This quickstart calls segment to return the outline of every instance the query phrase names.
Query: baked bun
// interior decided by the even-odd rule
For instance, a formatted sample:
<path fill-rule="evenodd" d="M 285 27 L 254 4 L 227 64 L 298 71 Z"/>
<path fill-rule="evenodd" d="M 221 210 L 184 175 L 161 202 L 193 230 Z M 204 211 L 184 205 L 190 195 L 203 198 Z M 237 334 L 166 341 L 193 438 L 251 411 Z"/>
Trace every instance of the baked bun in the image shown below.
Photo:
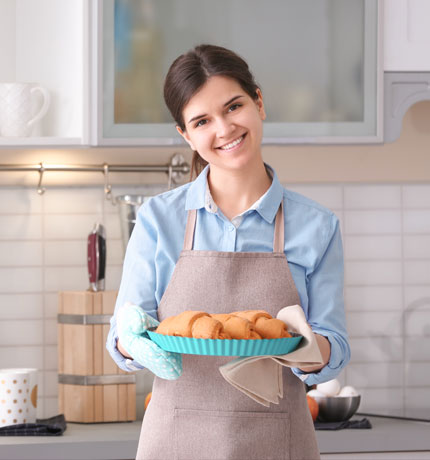
<path fill-rule="evenodd" d="M 225 331 L 229 334 L 232 339 L 261 339 L 261 336 L 256 332 L 254 327 L 252 323 L 246 319 L 234 315 L 228 314 L 213 314 L 212 317 L 218 319 L 222 324 Z"/>
<path fill-rule="evenodd" d="M 288 338 L 292 336 L 287 330 L 286 324 L 282 321 L 278 319 L 274 318 L 268 319 L 264 317 L 257 318 L 255 325 L 255 330 L 264 338 L 268 339 L 283 338 Z"/>
<path fill-rule="evenodd" d="M 232 313 L 232 315 L 238 316 L 242 318 L 244 318 L 255 324 L 257 319 L 261 317 L 264 317 L 268 319 L 271 319 L 272 317 L 269 313 L 263 310 L 246 310 L 242 311 L 237 311 Z"/>
<path fill-rule="evenodd" d="M 209 314 L 205 312 L 201 311 L 184 311 L 178 315 L 167 318 L 160 323 L 156 330 L 157 333 L 167 335 L 187 337 L 192 337 L 192 327 L 195 321 L 199 318 L 205 316 L 209 316 Z"/>
<path fill-rule="evenodd" d="M 221 322 L 210 316 L 201 316 L 193 322 L 192 329 L 192 338 L 215 339 L 231 339 L 230 335 L 223 329 L 223 325 Z"/>
<path fill-rule="evenodd" d="M 278 338 L 287 338 L 292 336 L 288 333 L 286 324 L 282 321 L 278 319 L 272 317 L 270 314 L 263 310 L 246 310 L 242 311 L 234 312 L 233 314 L 242 318 L 248 319 L 253 325 L 256 332 L 263 338 L 271 339 Z"/>

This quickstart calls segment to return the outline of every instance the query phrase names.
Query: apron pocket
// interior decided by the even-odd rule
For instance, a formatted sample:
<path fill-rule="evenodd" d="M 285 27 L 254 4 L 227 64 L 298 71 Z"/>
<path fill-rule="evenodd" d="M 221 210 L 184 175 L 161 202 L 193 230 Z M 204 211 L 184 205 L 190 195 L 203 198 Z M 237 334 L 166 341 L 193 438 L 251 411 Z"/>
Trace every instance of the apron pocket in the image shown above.
<path fill-rule="evenodd" d="M 175 435 L 175 460 L 290 460 L 289 449 L 290 425 L 289 414 L 282 413 L 249 412 L 196 410 L 188 409 L 175 409 L 174 415 Z"/>

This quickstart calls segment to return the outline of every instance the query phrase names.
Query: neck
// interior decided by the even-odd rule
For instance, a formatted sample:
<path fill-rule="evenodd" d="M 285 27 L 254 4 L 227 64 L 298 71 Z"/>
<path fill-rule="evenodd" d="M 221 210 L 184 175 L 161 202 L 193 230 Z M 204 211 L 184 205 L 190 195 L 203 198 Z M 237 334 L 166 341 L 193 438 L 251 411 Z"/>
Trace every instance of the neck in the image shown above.
<path fill-rule="evenodd" d="M 240 170 L 226 170 L 215 167 L 211 164 L 208 176 L 208 182 L 212 197 L 225 216 L 230 219 L 245 211 L 267 191 L 273 181 L 269 176 L 261 159 L 257 164 L 251 166 Z"/>

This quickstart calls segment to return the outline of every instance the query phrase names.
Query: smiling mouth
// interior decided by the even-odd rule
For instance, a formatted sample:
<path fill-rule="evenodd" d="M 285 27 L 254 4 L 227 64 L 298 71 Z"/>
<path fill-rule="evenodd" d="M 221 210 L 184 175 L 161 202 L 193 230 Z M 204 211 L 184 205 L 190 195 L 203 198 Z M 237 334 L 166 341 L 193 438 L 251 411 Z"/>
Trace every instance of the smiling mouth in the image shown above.
<path fill-rule="evenodd" d="M 229 150 L 231 150 L 237 146 L 242 142 L 246 135 L 246 132 L 245 134 L 241 136 L 235 140 L 230 143 L 226 144 L 222 146 L 218 147 L 218 149 L 226 151 Z"/>

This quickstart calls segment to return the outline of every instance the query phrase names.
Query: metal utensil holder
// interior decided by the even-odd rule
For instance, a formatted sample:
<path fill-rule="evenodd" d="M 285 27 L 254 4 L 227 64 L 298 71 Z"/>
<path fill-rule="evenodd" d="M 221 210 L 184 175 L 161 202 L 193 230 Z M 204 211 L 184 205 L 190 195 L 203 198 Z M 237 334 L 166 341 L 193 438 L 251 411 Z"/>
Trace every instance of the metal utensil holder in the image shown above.
<path fill-rule="evenodd" d="M 128 242 L 133 230 L 136 220 L 138 210 L 142 204 L 150 198 L 150 196 L 140 195 L 122 195 L 114 197 L 117 205 L 118 205 L 118 208 L 120 219 L 122 240 L 124 252 L 125 252 Z"/>

